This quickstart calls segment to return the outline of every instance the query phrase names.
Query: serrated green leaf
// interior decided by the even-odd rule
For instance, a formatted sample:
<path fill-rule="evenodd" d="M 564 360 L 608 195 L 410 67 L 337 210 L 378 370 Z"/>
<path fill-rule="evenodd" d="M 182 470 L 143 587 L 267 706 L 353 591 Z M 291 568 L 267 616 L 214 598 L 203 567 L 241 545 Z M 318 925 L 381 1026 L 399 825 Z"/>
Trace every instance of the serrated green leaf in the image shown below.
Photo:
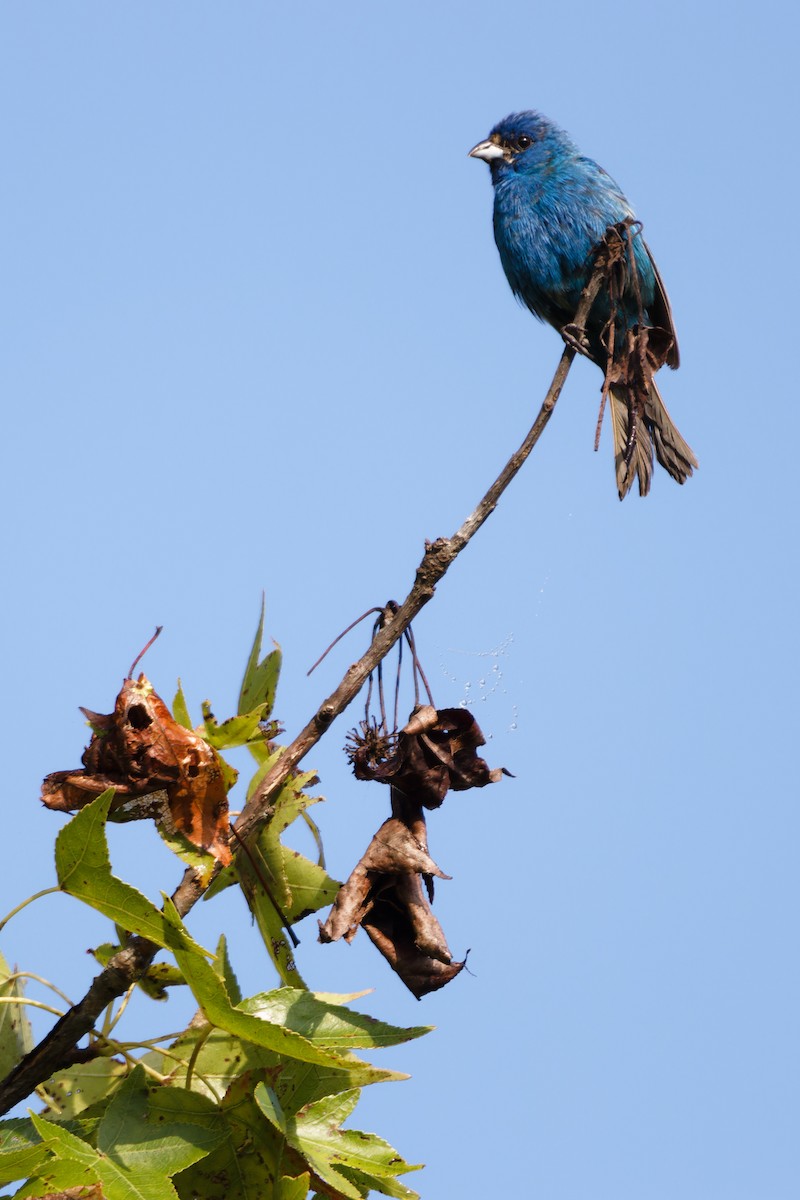
<path fill-rule="evenodd" d="M 202 1136 L 205 1144 L 211 1144 L 225 1136 L 217 1105 L 200 1094 L 178 1087 L 148 1084 L 147 1119 L 155 1127 L 168 1131 L 179 1125 L 185 1132 L 190 1132 L 190 1126 L 200 1126 L 204 1131 Z"/>
<path fill-rule="evenodd" d="M 27 1181 L 14 1195 L 13 1200 L 24 1200 L 28 1197 L 39 1197 L 63 1192 L 71 1188 L 89 1188 L 99 1182 L 97 1173 L 89 1166 L 70 1159 L 60 1159 L 50 1156 L 47 1162 L 38 1173 Z"/>
<path fill-rule="evenodd" d="M 157 822 L 156 827 L 160 836 L 169 849 L 188 867 L 196 872 L 199 883 L 205 888 L 208 884 L 213 874 L 217 861 L 213 855 L 203 851 L 191 843 L 183 834 L 176 830 L 168 830 L 163 823 Z M 218 760 L 222 768 L 222 760 Z"/>
<path fill-rule="evenodd" d="M 267 720 L 267 705 L 263 704 L 248 713 L 237 715 L 218 723 L 211 710 L 210 704 L 206 701 L 202 706 L 204 722 L 203 736 L 215 749 L 222 750 L 246 746 L 252 743 L 263 744 L 267 739 L 261 723 Z"/>
<path fill-rule="evenodd" d="M 248 784 L 246 799 L 250 800 L 265 776 L 266 776 L 284 750 L 284 747 L 272 747 L 266 757 L 259 757 L 259 766 Z"/>
<path fill-rule="evenodd" d="M 61 889 L 107 916 L 125 929 L 138 934 L 164 948 L 172 948 L 180 935 L 186 953 L 209 954 L 195 943 L 183 928 L 179 936 L 174 926 L 166 922 L 163 914 L 139 891 L 112 874 L 105 829 L 105 824 L 114 789 L 109 789 L 75 815 L 60 832 L 56 841 L 56 869 Z"/>
<path fill-rule="evenodd" d="M 323 1096 L 374 1083 L 408 1079 L 406 1074 L 369 1066 L 354 1056 L 345 1058 L 342 1066 L 334 1068 L 288 1060 L 273 1052 L 231 1035 L 220 1029 L 200 1030 L 193 1028 L 181 1036 L 170 1048 L 169 1055 L 155 1053 L 147 1057 L 147 1063 L 160 1073 L 169 1075 L 170 1081 L 177 1087 L 186 1086 L 188 1062 L 192 1061 L 191 1088 L 213 1099 L 223 1096 L 236 1078 L 246 1073 L 267 1070 L 278 1074 L 274 1086 L 285 1110 L 293 1113 L 306 1104 Z"/>
<path fill-rule="evenodd" d="M 137 987 L 152 1000 L 162 1002 L 168 998 L 168 988 L 186 985 L 186 982 L 178 968 L 168 963 L 155 963 L 150 966 L 144 974 L 137 982 Z"/>
<path fill-rule="evenodd" d="M 0 997 L 3 1001 L 0 1005 L 0 1079 L 4 1078 L 21 1060 L 33 1046 L 33 1038 L 30 1024 L 23 1004 L 18 1003 L 24 996 L 23 981 L 17 978 L 12 978 L 13 974 L 5 958 L 0 953 Z"/>
<path fill-rule="evenodd" d="M 217 1150 L 175 1180 L 182 1200 L 249 1200 L 273 1200 L 276 1180 L 279 1176 L 285 1143 L 278 1133 L 265 1121 L 252 1097 L 253 1079 L 247 1075 L 235 1080 L 222 1100 L 219 1111 L 227 1126 L 228 1138 Z"/>
<path fill-rule="evenodd" d="M 273 817 L 260 829 L 256 844 L 261 860 L 265 861 L 278 886 L 276 897 L 284 910 L 289 908 L 293 903 L 289 882 L 285 872 L 283 848 L 280 838 L 287 828 L 310 806 L 321 801 L 322 797 L 308 795 L 304 788 L 318 781 L 314 771 L 297 774 L 285 783 L 274 802 Z"/>
<path fill-rule="evenodd" d="M 280 647 L 274 642 L 275 648 L 263 660 L 259 661 L 263 638 L 265 605 L 262 597 L 260 617 L 256 633 L 242 682 L 237 710 L 239 714 L 246 714 L 263 705 L 266 706 L 266 717 L 272 713 L 282 658 Z"/>
<path fill-rule="evenodd" d="M 277 909 L 273 893 L 266 891 L 264 884 L 277 886 L 268 864 L 261 859 L 258 876 L 248 856 L 242 854 L 237 865 L 242 888 L 264 944 L 282 982 L 294 987 L 305 987 L 294 956 L 294 948 L 285 930 L 290 917 Z"/>
<path fill-rule="evenodd" d="M 107 1200 L 175 1200 L 177 1195 L 169 1177 L 199 1160 L 221 1143 L 227 1133 L 218 1120 L 213 1104 L 191 1093 L 168 1097 L 169 1089 L 157 1088 L 150 1096 L 142 1067 L 137 1067 L 116 1092 L 97 1128 L 97 1148 L 62 1127 L 32 1114 L 33 1124 L 57 1159 L 81 1164 L 95 1173 Z"/>
<path fill-rule="evenodd" d="M 80 1163 L 91 1167 L 97 1160 L 97 1153 L 91 1145 L 67 1129 L 31 1112 L 31 1120 L 38 1134 L 56 1157 Z"/>
<path fill-rule="evenodd" d="M 99 1057 L 89 1062 L 75 1065 L 58 1072 L 47 1080 L 43 1087 L 49 1106 L 41 1115 L 50 1120 L 59 1122 L 72 1120 L 97 1103 L 107 1103 L 117 1088 L 125 1079 L 129 1070 L 127 1065 L 108 1057 Z"/>
<path fill-rule="evenodd" d="M 173 701 L 172 710 L 172 714 L 176 722 L 185 728 L 191 730 L 193 729 L 193 723 L 191 719 L 180 679 L 178 679 L 177 690 Z"/>
<path fill-rule="evenodd" d="M 317 782 L 316 772 L 310 771 L 296 774 L 284 784 L 273 804 L 273 816 L 260 830 L 252 853 L 277 903 L 285 916 L 293 903 L 291 891 L 284 864 L 284 848 L 279 838 L 292 822 L 311 805 L 319 802 L 322 798 L 308 795 L 304 788 Z M 280 756 L 283 750 L 279 748 L 264 765 L 268 771 Z M 254 778 L 259 779 L 260 770 Z"/>
<path fill-rule="evenodd" d="M 113 943 L 107 942 L 99 945 L 90 951 L 93 956 L 100 965 L 105 967 L 113 956 L 121 950 L 121 943 Z"/>
<path fill-rule="evenodd" d="M 384 1176 L 379 1179 L 347 1166 L 342 1165 L 339 1170 L 360 1189 L 361 1195 L 366 1196 L 372 1192 L 377 1191 L 396 1200 L 419 1200 L 419 1194 L 396 1179 Z"/>
<path fill-rule="evenodd" d="M 375 1135 L 341 1128 L 342 1122 L 348 1118 L 358 1100 L 359 1092 L 355 1090 L 328 1097 L 307 1106 L 292 1119 L 286 1118 L 273 1091 L 260 1083 L 255 1090 L 255 1099 L 264 1115 L 283 1133 L 289 1145 L 307 1161 L 313 1172 L 326 1183 L 353 1200 L 361 1200 L 364 1189 L 343 1173 L 343 1169 L 354 1172 L 373 1189 L 391 1195 L 397 1195 L 395 1176 L 419 1169 L 420 1165 L 406 1163 L 388 1143 Z"/>
<path fill-rule="evenodd" d="M 40 1139 L 29 1117 L 15 1117 L 0 1120 L 0 1153 L 8 1153 L 23 1150 L 40 1145 Z"/>
<path fill-rule="evenodd" d="M 324 1066 L 348 1066 L 339 1056 L 316 1046 L 310 1041 L 288 1029 L 253 1016 L 233 1007 L 222 978 L 201 954 L 185 948 L 186 933 L 174 907 L 168 899 L 165 903 L 164 915 L 177 934 L 176 942 L 171 948 L 191 990 L 209 1022 L 216 1027 L 287 1057 Z"/>
<path fill-rule="evenodd" d="M 258 1106 L 271 1123 L 285 1135 L 287 1130 L 287 1120 L 277 1096 L 271 1088 L 260 1085 L 257 1089 L 257 1100 Z"/>
<path fill-rule="evenodd" d="M 284 914 L 294 924 L 306 916 L 332 904 L 341 886 L 339 882 L 331 878 L 323 868 L 298 852 L 281 845 L 281 860 L 291 900 Z"/>
<path fill-rule="evenodd" d="M 248 852 L 238 854 L 236 867 L 241 885 L 266 947 L 282 981 L 290 986 L 303 986 L 292 947 L 285 931 L 289 925 L 333 902 L 340 885 L 320 867 L 298 852 L 283 845 L 280 839 L 282 833 L 308 807 L 322 798 L 308 795 L 304 788 L 318 780 L 314 771 L 297 774 L 284 785 L 275 801 L 272 818 L 260 830 L 256 840 L 249 845 Z M 278 760 L 282 751 L 279 747 L 256 774 L 251 789 Z"/>
<path fill-rule="evenodd" d="M 310 1185 L 310 1179 L 308 1174 L 304 1172 L 303 1176 L 291 1177 L 282 1176 L 280 1180 L 280 1185 L 279 1194 L 280 1200 L 303 1200 L 307 1197 Z"/>
<path fill-rule="evenodd" d="M 179 970 L 172 964 L 160 962 L 151 965 L 139 979 L 136 986 L 146 995 L 153 1000 L 161 1001 L 167 998 L 167 988 L 186 984 Z M 120 952 L 123 944 L 104 943 L 90 951 L 96 960 L 105 967 L 113 956 Z M 123 937 L 127 937 L 127 931 L 117 930 Z"/>
<path fill-rule="evenodd" d="M 36 1173 L 38 1169 L 46 1164 L 50 1157 L 46 1143 L 41 1141 L 30 1120 L 25 1118 L 14 1118 L 0 1122 L 0 1186 L 24 1179 Z"/>
<path fill-rule="evenodd" d="M 240 1009 L 282 1025 L 314 1040 L 316 1044 L 339 1050 L 346 1050 L 392 1046 L 421 1037 L 430 1031 L 431 1027 L 397 1027 L 321 998 L 309 991 L 284 987 L 250 997 L 241 1003 Z"/>
<path fill-rule="evenodd" d="M 208 901 L 230 886 L 239 883 L 239 877 L 236 858 L 233 861 L 228 867 L 222 869 L 213 879 L 204 893 L 202 897 L 203 901 Z"/>
<path fill-rule="evenodd" d="M 229 955 L 226 936 L 222 934 L 219 939 L 216 951 L 216 964 L 221 971 L 226 990 L 231 1003 L 236 1006 L 242 1001 L 242 994 Z"/>

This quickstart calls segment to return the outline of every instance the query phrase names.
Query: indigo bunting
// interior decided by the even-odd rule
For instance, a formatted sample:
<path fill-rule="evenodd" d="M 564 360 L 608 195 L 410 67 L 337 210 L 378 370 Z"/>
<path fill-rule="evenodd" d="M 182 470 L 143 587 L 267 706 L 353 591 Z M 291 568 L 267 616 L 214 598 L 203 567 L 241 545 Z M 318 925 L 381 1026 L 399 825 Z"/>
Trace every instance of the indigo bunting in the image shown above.
<path fill-rule="evenodd" d="M 654 456 L 676 481 L 683 483 L 698 464 L 692 451 L 670 419 L 652 375 L 664 361 L 674 369 L 680 362 L 669 302 L 659 274 L 628 201 L 614 180 L 594 161 L 582 155 L 569 136 L 549 119 L 532 110 L 506 116 L 469 154 L 488 163 L 494 189 L 494 234 L 503 269 L 514 294 L 533 314 L 568 335 L 583 289 L 592 275 L 597 248 L 609 226 L 628 223 L 623 283 L 614 302 L 608 290 L 601 292 L 590 311 L 585 330 L 584 351 L 605 373 L 612 420 L 617 484 L 622 500 L 637 476 L 641 496 L 649 492 Z M 639 368 L 638 385 L 631 381 Z"/>

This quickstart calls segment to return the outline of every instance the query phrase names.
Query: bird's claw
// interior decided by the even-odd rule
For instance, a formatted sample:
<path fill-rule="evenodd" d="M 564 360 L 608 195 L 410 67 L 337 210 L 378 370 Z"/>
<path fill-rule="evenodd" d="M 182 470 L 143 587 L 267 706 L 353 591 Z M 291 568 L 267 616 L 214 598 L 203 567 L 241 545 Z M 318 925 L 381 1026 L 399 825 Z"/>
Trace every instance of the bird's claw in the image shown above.
<path fill-rule="evenodd" d="M 573 323 L 569 323 L 560 329 L 561 335 L 566 345 L 584 356 L 591 357 L 591 352 L 589 343 L 585 329 Z"/>

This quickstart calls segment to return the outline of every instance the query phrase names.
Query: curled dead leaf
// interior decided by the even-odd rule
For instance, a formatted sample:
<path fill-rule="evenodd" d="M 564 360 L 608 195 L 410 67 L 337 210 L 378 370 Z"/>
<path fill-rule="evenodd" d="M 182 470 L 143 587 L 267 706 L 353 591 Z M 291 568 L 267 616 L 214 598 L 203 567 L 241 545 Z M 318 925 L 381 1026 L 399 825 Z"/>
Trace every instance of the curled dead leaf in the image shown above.
<path fill-rule="evenodd" d="M 464 790 L 497 782 L 506 771 L 502 768 L 491 769 L 476 751 L 486 741 L 475 719 L 466 708 L 437 709 L 425 704 L 414 710 L 406 726 L 393 738 L 388 738 L 373 726 L 362 725 L 360 732 L 352 734 L 348 751 L 356 778 L 389 783 L 408 798 L 431 810 L 440 806 L 448 790 Z"/>
<path fill-rule="evenodd" d="M 98 714 L 82 708 L 92 728 L 92 738 L 82 757 L 83 770 L 52 773 L 43 780 L 41 799 L 49 809 L 74 812 L 112 786 L 115 790 L 110 819 L 125 821 L 152 817 L 166 824 L 168 831 L 181 833 L 192 845 L 213 855 L 224 866 L 230 862 L 227 783 L 219 756 L 202 737 L 178 724 L 144 675 L 137 680 L 126 678 L 112 714 Z"/>
<path fill-rule="evenodd" d="M 364 854 L 339 892 L 327 920 L 319 926 L 319 941 L 328 942 L 342 939 L 350 943 L 361 926 L 398 975 L 417 998 L 444 985 L 462 970 L 464 963 L 454 963 L 441 926 L 431 909 L 432 878 L 449 879 L 428 854 L 424 817 L 419 809 L 403 817 L 393 816 L 382 824 Z M 404 807 L 400 797 L 399 812 Z"/>

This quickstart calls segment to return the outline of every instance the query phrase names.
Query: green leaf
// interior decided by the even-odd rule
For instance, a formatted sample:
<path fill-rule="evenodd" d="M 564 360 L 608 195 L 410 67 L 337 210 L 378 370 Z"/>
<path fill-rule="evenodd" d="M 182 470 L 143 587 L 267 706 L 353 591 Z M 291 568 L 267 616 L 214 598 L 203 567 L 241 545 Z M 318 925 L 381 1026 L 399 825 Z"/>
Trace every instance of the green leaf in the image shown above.
<path fill-rule="evenodd" d="M 268 737 L 262 727 L 268 716 L 266 703 L 261 705 L 247 713 L 234 716 L 218 724 L 211 710 L 209 702 L 205 701 L 202 706 L 204 722 L 203 736 L 216 750 L 221 750 L 245 746 L 252 743 L 264 744 Z"/>
<path fill-rule="evenodd" d="M 213 855 L 203 851 L 191 843 L 183 834 L 176 830 L 168 830 L 163 823 L 157 822 L 156 827 L 160 836 L 172 853 L 179 857 L 186 867 L 193 869 L 197 874 L 199 882 L 205 887 L 211 879 L 217 861 Z M 223 767 L 223 760 L 219 759 L 220 766 Z"/>
<path fill-rule="evenodd" d="M 276 1198 L 275 1184 L 280 1175 L 285 1143 L 276 1130 L 266 1123 L 252 1097 L 254 1081 L 249 1073 L 236 1079 L 223 1098 L 219 1111 L 226 1125 L 228 1135 L 225 1141 L 206 1158 L 177 1177 L 175 1182 L 182 1200 L 265 1200 Z"/>
<path fill-rule="evenodd" d="M 181 928 L 180 933 L 144 895 L 112 874 L 105 829 L 105 824 L 114 789 L 109 789 L 75 815 L 57 836 L 55 855 L 59 886 L 64 891 L 99 911 L 130 932 L 136 933 L 164 948 L 172 949 L 178 939 L 187 953 L 209 955 Z"/>
<path fill-rule="evenodd" d="M 241 1003 L 240 1009 L 292 1029 L 320 1045 L 337 1050 L 391 1046 L 415 1039 L 429 1033 L 432 1028 L 426 1026 L 405 1028 L 393 1026 L 320 997 L 309 991 L 284 987 L 251 997 Z"/>
<path fill-rule="evenodd" d="M 179 679 L 172 707 L 172 714 L 176 722 L 185 728 L 191 730 L 193 729 L 193 723 L 191 719 L 182 686 L 181 680 Z"/>
<path fill-rule="evenodd" d="M 225 1130 L 216 1113 L 215 1107 L 195 1094 L 182 1092 L 169 1096 L 174 1089 L 156 1088 L 149 1094 L 142 1068 L 137 1067 L 114 1095 L 97 1129 L 97 1148 L 62 1127 L 32 1114 L 33 1124 L 57 1159 L 83 1165 L 96 1175 L 108 1200 L 175 1200 L 176 1193 L 169 1177 L 194 1163 L 218 1146 L 225 1137 Z"/>
<path fill-rule="evenodd" d="M 98 1157 L 95 1149 L 81 1138 L 67 1129 L 31 1112 L 31 1120 L 37 1132 L 53 1154 L 59 1158 L 81 1163 L 91 1167 Z"/>
<path fill-rule="evenodd" d="M 291 946 L 284 931 L 286 927 L 333 902 L 340 885 L 320 866 L 313 863 L 298 852 L 283 845 L 280 838 L 288 826 L 321 798 L 308 795 L 303 789 L 318 780 L 314 771 L 296 774 L 283 786 L 274 803 L 273 817 L 260 830 L 255 841 L 237 856 L 236 868 L 240 882 L 268 952 L 282 981 L 290 986 L 303 986 Z M 283 748 L 278 748 L 256 773 L 250 791 L 279 758 Z M 216 890 L 213 882 L 210 891 Z"/>
<path fill-rule="evenodd" d="M 239 883 L 239 876 L 236 857 L 228 867 L 222 869 L 214 878 L 202 896 L 203 901 L 208 901 L 230 886 Z"/>
<path fill-rule="evenodd" d="M 294 949 L 285 931 L 290 919 L 289 915 L 276 907 L 275 893 L 278 889 L 277 883 L 269 866 L 262 858 L 259 863 L 259 877 L 246 854 L 242 853 L 239 858 L 237 868 L 242 888 L 264 944 L 282 982 L 294 987 L 305 987 L 294 956 Z M 262 879 L 269 885 L 275 885 L 275 891 L 266 892 Z"/>
<path fill-rule="evenodd" d="M 15 1118 L 0 1122 L 0 1185 L 8 1184 L 31 1176 L 47 1163 L 49 1156 L 47 1145 L 39 1139 L 30 1119 Z"/>
<path fill-rule="evenodd" d="M 285 914 L 292 923 L 298 922 L 306 916 L 332 904 L 341 886 L 339 882 L 331 878 L 324 868 L 308 859 L 300 853 L 285 846 L 281 846 L 281 854 L 283 871 L 291 898 Z"/>
<path fill-rule="evenodd" d="M 296 774 L 284 784 L 274 802 L 272 818 L 261 827 L 256 843 L 260 862 L 266 863 L 268 880 L 270 876 L 275 888 L 275 898 L 284 911 L 292 905 L 293 901 L 289 882 L 285 871 L 283 849 L 280 839 L 281 835 L 296 818 L 310 806 L 321 801 L 322 797 L 309 795 L 302 789 L 319 781 L 314 771 Z"/>
<path fill-rule="evenodd" d="M 362 1183 L 383 1194 L 398 1195 L 395 1177 L 421 1167 L 406 1163 L 389 1144 L 375 1135 L 353 1130 L 343 1130 L 340 1125 L 349 1117 L 359 1097 L 358 1089 L 325 1098 L 307 1106 L 292 1119 L 285 1115 L 273 1090 L 260 1083 L 255 1089 L 254 1098 L 267 1119 L 282 1132 L 288 1144 L 303 1157 L 315 1174 L 327 1184 L 352 1200 L 362 1200 L 364 1193 Z M 358 1173 L 359 1185 L 352 1181 L 342 1170 Z M 404 1189 L 409 1200 L 417 1194 Z"/>
<path fill-rule="evenodd" d="M 419 1194 L 395 1179 L 385 1177 L 377 1178 L 348 1166 L 342 1165 L 340 1171 L 358 1187 L 362 1196 L 367 1196 L 373 1191 L 377 1191 L 396 1200 L 419 1200 Z M 420 1169 L 412 1166 L 410 1169 Z"/>
<path fill-rule="evenodd" d="M 13 973 L 4 957 L 0 953 L 0 1025 L 0 1079 L 4 1078 L 34 1045 L 30 1023 L 23 1004 L 16 1002 L 23 998 L 24 992 L 22 980 L 12 977 Z"/>
<path fill-rule="evenodd" d="M 222 934 L 219 939 L 216 951 L 216 961 L 221 970 L 225 987 L 231 1003 L 235 1006 L 241 1002 L 242 996 L 238 981 L 232 966 L 229 955 L 226 936 Z"/>
<path fill-rule="evenodd" d="M 298 1177 L 288 1177 L 282 1176 L 280 1180 L 279 1194 L 280 1200 L 303 1200 L 307 1197 L 310 1184 L 309 1175 L 306 1173 Z"/>
<path fill-rule="evenodd" d="M 153 1000 L 162 1001 L 167 998 L 167 988 L 186 984 L 179 970 L 172 964 L 161 962 L 151 965 L 137 982 L 136 986 L 146 995 Z M 105 967 L 114 955 L 122 950 L 123 944 L 104 943 L 90 951 L 96 960 Z M 127 938 L 127 931 L 118 929 L 118 934 Z"/>
<path fill-rule="evenodd" d="M 259 766 L 248 784 L 246 798 L 249 801 L 266 775 L 271 769 L 284 749 L 284 747 L 273 747 L 266 756 L 259 755 Z"/>
<path fill-rule="evenodd" d="M 71 1159 L 61 1159 L 50 1156 L 39 1172 L 28 1180 L 14 1195 L 14 1200 L 21 1200 L 28 1197 L 39 1197 L 63 1192 L 71 1188 L 89 1188 L 99 1182 L 98 1175 L 90 1166 Z"/>
<path fill-rule="evenodd" d="M 273 709 L 278 679 L 280 673 L 282 658 L 280 647 L 274 642 L 275 648 L 263 660 L 259 661 L 263 637 L 265 607 L 263 598 L 258 626 L 242 682 L 237 710 L 240 715 L 250 713 L 261 706 L 265 706 L 265 717 L 269 717 Z"/>
<path fill-rule="evenodd" d="M 41 1089 L 45 1094 L 49 1107 L 42 1115 L 53 1121 L 71 1121 L 97 1103 L 109 1101 L 114 1092 L 127 1076 L 129 1071 L 127 1065 L 108 1057 L 99 1057 L 89 1062 L 75 1065 L 58 1072 L 49 1078 Z"/>
<path fill-rule="evenodd" d="M 167 988 L 186 985 L 186 981 L 179 969 L 169 963 L 160 962 L 152 964 L 137 982 L 137 986 L 151 999 L 157 1001 L 165 1001 L 168 997 Z"/>
<path fill-rule="evenodd" d="M 326 1066 L 348 1066 L 339 1056 L 316 1046 L 310 1041 L 291 1030 L 259 1018 L 233 1007 L 222 978 L 196 949 L 186 948 L 187 935 L 175 908 L 167 899 L 163 913 L 176 932 L 176 942 L 171 948 L 191 990 L 210 1024 L 286 1057 Z"/>
<path fill-rule="evenodd" d="M 156 1052 L 147 1056 L 146 1063 L 167 1076 L 176 1087 L 186 1086 L 189 1060 L 192 1064 L 191 1089 L 212 1099 L 223 1096 L 236 1078 L 245 1073 L 267 1070 L 278 1075 L 274 1087 L 286 1111 L 295 1112 L 304 1105 L 323 1096 L 374 1083 L 408 1079 L 406 1074 L 371 1066 L 354 1056 L 344 1056 L 337 1067 L 323 1066 L 287 1059 L 274 1052 L 232 1035 L 223 1030 L 206 1028 L 188 1030 L 170 1047 L 169 1055 Z"/>

